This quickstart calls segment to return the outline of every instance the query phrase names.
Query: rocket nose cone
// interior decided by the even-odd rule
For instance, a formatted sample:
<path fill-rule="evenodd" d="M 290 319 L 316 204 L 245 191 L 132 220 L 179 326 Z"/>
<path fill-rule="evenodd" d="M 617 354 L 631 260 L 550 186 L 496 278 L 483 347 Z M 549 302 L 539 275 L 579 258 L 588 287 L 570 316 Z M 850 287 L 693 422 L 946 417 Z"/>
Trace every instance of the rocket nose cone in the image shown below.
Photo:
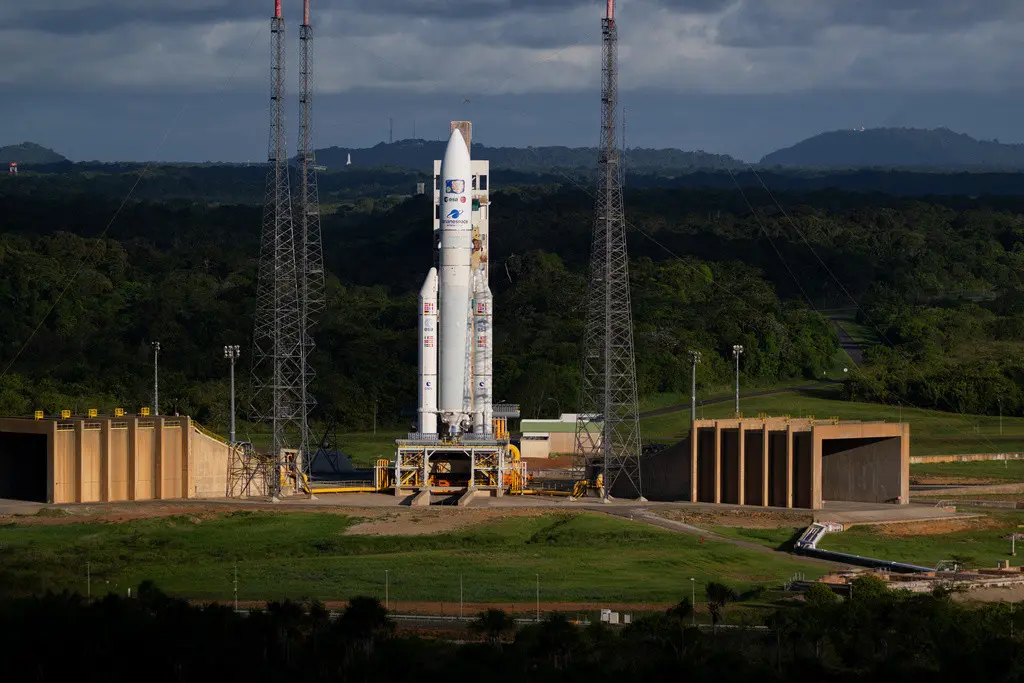
<path fill-rule="evenodd" d="M 421 297 L 436 297 L 438 288 L 438 277 L 436 268 L 432 267 L 428 272 L 420 292 Z"/>
<path fill-rule="evenodd" d="M 447 144 L 443 164 L 454 163 L 468 162 L 470 157 L 468 148 L 464 138 L 460 130 L 456 128 L 452 133 Z"/>

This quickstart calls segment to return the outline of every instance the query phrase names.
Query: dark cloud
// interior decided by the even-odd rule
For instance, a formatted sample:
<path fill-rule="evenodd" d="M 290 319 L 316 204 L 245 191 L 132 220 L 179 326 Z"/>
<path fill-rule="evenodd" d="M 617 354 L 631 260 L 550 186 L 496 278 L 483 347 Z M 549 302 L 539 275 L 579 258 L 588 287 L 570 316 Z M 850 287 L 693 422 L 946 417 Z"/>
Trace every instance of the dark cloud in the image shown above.
<path fill-rule="evenodd" d="M 1024 3 L 1014 0 L 861 0 L 854 2 L 846 0 L 735 0 L 727 3 L 730 10 L 724 17 L 719 38 L 720 44 L 736 47 L 776 47 L 809 45 L 826 38 L 830 31 L 855 28 L 880 30 L 894 36 L 904 34 L 934 34 L 950 32 L 964 34 L 980 24 L 996 21 L 1024 21 Z M 684 6 L 687 0 L 658 0 Z"/>
<path fill-rule="evenodd" d="M 784 143 L 828 127 L 885 122 L 885 116 L 864 115 L 852 122 L 816 100 L 817 118 L 781 108 L 759 115 L 757 101 L 771 102 L 790 93 L 846 92 L 884 94 L 998 93 L 1017 87 L 1019 55 L 1024 51 L 1024 0 L 618 0 L 623 99 L 638 91 L 665 93 L 665 105 L 651 118 L 685 110 L 711 111 L 703 102 L 736 96 L 749 118 L 732 122 L 736 137 L 708 133 L 705 146 L 753 158 L 767 151 L 756 130 L 775 115 L 792 117 L 794 123 L 776 136 Z M 268 46 L 267 26 L 274 0 L 0 0 L 0 134 L 42 141 L 53 126 L 80 133 L 84 150 L 108 137 L 109 155 L 67 151 L 75 157 L 145 158 L 143 146 L 134 154 L 123 151 L 145 139 L 143 119 L 159 123 L 164 108 L 139 102 L 249 98 L 251 110 L 237 104 L 220 110 L 210 104 L 206 125 L 190 126 L 174 158 L 196 158 L 206 146 L 219 158 L 237 158 L 255 140 L 264 139 Z M 502 142 L 518 143 L 542 132 L 575 145 L 594 140 L 589 130 L 599 77 L 599 32 L 604 0 L 354 0 L 312 0 L 316 30 L 317 98 L 338 103 L 318 118 L 318 129 L 332 136 L 323 144 L 359 144 L 376 123 L 359 124 L 344 118 L 355 108 L 374 120 L 419 109 L 442 124 L 463 101 L 502 102 L 521 111 L 516 117 L 478 111 Z M 700 129 L 726 130 L 712 115 L 690 117 L 690 137 L 674 137 L 670 122 L 640 124 L 655 144 L 698 145 Z M 294 90 L 300 0 L 284 0 L 288 37 L 289 87 Z M 649 95 L 637 107 L 660 107 L 658 98 Z M 630 105 L 630 121 L 643 122 L 645 116 Z M 1003 127 L 998 137 L 1022 140 Z M 86 112 L 80 104 L 88 99 L 97 103 Z M 566 113 L 578 110 L 583 124 Z"/>

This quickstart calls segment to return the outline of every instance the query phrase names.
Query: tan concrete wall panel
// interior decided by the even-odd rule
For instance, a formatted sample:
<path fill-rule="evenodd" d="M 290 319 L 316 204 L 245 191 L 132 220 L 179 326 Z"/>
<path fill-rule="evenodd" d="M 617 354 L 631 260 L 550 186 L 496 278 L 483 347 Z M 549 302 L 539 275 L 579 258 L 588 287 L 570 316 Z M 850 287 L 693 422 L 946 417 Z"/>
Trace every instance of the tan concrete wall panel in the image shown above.
<path fill-rule="evenodd" d="M 161 497 L 165 499 L 182 498 L 182 456 L 181 427 L 165 427 L 163 437 L 163 485 L 161 491 Z"/>
<path fill-rule="evenodd" d="M 128 430 L 124 428 L 111 429 L 109 434 L 110 444 L 109 466 L 110 470 L 110 501 L 123 501 L 128 500 Z"/>
<path fill-rule="evenodd" d="M 188 492 L 188 497 L 200 498 L 223 497 L 227 494 L 229 461 L 231 456 L 230 447 L 225 443 L 209 437 L 194 429 L 191 434 L 191 441 L 189 462 L 190 474 L 193 490 Z"/>
<path fill-rule="evenodd" d="M 140 426 L 136 432 L 137 445 L 135 495 L 135 500 L 147 500 L 153 497 L 153 485 L 156 460 L 154 451 L 156 442 L 154 429 L 150 427 L 144 427 Z"/>
<path fill-rule="evenodd" d="M 82 497 L 81 502 L 97 502 L 101 500 L 101 431 L 97 429 L 84 429 L 82 435 L 82 484 L 81 491 Z"/>
<path fill-rule="evenodd" d="M 75 432 L 61 430 L 56 432 L 54 439 L 54 503 L 70 503 L 75 502 L 75 489 L 77 481 L 77 474 L 75 464 Z"/>

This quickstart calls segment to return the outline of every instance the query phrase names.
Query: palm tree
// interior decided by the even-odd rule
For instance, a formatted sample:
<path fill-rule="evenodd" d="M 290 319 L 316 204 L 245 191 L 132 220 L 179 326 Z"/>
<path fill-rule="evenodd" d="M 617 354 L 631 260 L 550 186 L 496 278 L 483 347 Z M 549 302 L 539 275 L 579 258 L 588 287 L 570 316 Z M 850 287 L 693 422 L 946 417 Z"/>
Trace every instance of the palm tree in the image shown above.
<path fill-rule="evenodd" d="M 710 614 L 714 631 L 723 618 L 725 608 L 728 603 L 736 601 L 739 597 L 735 590 L 723 584 L 716 582 L 709 582 L 706 587 L 707 606 Z"/>
<path fill-rule="evenodd" d="M 499 648 L 504 637 L 515 630 L 515 622 L 505 611 L 498 609 L 488 609 L 479 613 L 478 617 L 470 625 L 471 630 L 483 636 L 486 642 Z"/>

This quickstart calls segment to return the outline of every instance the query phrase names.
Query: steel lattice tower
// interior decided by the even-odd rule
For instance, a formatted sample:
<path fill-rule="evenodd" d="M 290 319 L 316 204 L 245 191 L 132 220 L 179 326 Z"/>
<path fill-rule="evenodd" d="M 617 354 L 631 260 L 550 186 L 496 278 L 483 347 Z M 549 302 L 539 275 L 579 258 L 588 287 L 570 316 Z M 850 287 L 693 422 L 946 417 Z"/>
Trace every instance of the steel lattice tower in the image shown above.
<path fill-rule="evenodd" d="M 573 468 L 577 478 L 593 479 L 599 473 L 603 475 L 605 497 L 619 484 L 620 490 L 642 499 L 640 464 L 641 443 L 639 424 L 627 249 L 622 192 L 621 152 L 618 145 L 616 119 L 617 99 L 617 28 L 614 13 L 614 0 L 607 0 L 607 11 L 602 23 L 602 96 L 601 133 L 598 162 L 598 187 L 592 245 L 579 414 L 577 421 Z"/>
<path fill-rule="evenodd" d="M 271 21 L 272 51 L 271 84 L 271 107 L 266 202 L 264 207 L 252 359 L 252 413 L 255 420 L 267 422 L 271 425 L 271 457 L 280 462 L 283 449 L 295 449 L 308 453 L 308 437 L 306 423 L 305 372 L 303 368 L 303 336 L 301 324 L 300 284 L 290 191 L 288 162 L 284 137 L 284 94 L 285 64 L 284 47 L 285 27 L 281 10 L 281 0 L 275 0 L 275 13 Z M 273 474 L 269 483 L 271 494 L 278 495 L 281 487 L 280 476 Z"/>
<path fill-rule="evenodd" d="M 297 216 L 297 250 L 300 279 L 300 325 L 302 344 L 302 367 L 303 389 L 307 420 L 316 405 L 311 386 L 315 373 L 310 362 L 314 344 L 313 328 L 325 304 L 325 285 L 316 164 L 312 132 L 313 46 L 313 31 L 310 21 L 310 0 L 304 0 L 303 22 L 300 28 L 300 125 L 297 162 L 299 176 Z M 312 464 L 310 455 L 302 460 L 308 471 Z M 310 444 L 307 421 L 303 444 Z"/>

